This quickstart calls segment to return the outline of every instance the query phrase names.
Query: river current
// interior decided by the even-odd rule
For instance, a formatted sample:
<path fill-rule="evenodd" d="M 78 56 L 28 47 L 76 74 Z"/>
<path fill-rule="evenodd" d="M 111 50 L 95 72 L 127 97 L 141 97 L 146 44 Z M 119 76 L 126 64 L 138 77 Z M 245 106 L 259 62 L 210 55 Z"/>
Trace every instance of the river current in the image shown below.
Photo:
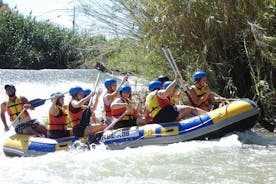
<path fill-rule="evenodd" d="M 136 148 L 112 151 L 106 150 L 104 146 L 98 146 L 95 150 L 87 151 L 78 150 L 62 151 L 37 157 L 21 158 L 10 158 L 5 156 L 3 152 L 3 141 L 15 132 L 12 130 L 4 132 L 2 123 L 0 123 L 0 133 L 1 139 L 0 148 L 0 158 L 1 162 L 0 166 L 0 184 L 27 184 L 64 183 L 68 184 L 101 183 L 123 183 L 168 184 L 189 183 L 202 184 L 200 183 L 217 184 L 276 184 L 276 137 L 275 133 L 262 133 L 255 130 L 241 133 L 235 133 L 217 140 L 205 141 L 192 141 L 179 143 L 163 146 L 148 146 Z M 69 88 L 78 85 L 84 88 L 89 88 L 93 90 L 98 71 L 94 70 L 0 70 L 0 100 L 2 104 L 7 98 L 3 85 L 11 83 L 15 85 L 17 95 L 26 97 L 30 100 L 37 98 L 48 99 L 51 94 L 58 91 L 67 92 Z M 47 118 L 48 110 L 51 103 L 47 100 L 43 105 L 30 112 L 31 116 L 44 123 Z M 135 91 L 144 85 L 136 85 L 138 80 L 131 77 L 130 83 Z M 106 74 L 102 73 L 98 87 L 103 87 L 103 81 L 110 76 Z M 96 112 L 99 119 L 102 115 L 102 100 Z M 69 102 L 69 95 L 65 94 L 65 101 Z"/>

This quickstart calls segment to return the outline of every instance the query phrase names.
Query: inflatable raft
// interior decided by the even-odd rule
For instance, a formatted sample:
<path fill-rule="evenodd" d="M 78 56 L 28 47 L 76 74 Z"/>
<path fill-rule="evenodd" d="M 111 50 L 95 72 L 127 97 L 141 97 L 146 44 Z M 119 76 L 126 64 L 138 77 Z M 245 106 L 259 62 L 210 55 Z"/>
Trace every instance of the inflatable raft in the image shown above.
<path fill-rule="evenodd" d="M 127 147 L 136 147 L 148 145 L 163 145 L 185 141 L 194 140 L 205 140 L 223 137 L 225 135 L 237 131 L 244 131 L 252 128 L 256 123 L 259 111 L 258 106 L 252 101 L 248 99 L 239 99 L 205 114 L 192 117 L 181 121 L 158 124 L 149 124 L 142 126 L 136 126 L 128 128 L 124 128 L 115 130 L 108 130 L 101 135 L 100 143 L 106 145 L 107 149 L 123 149 Z M 47 138 L 41 138 L 24 135 L 15 135 L 8 138 L 4 143 L 3 149 L 5 154 L 8 156 L 35 156 L 57 151 L 69 149 L 74 142 L 78 140 L 75 136 L 55 140 Z"/>
<path fill-rule="evenodd" d="M 53 139 L 46 138 L 40 137 L 35 137 L 28 135 L 19 134 L 15 134 L 4 141 L 3 150 L 6 156 L 12 156 L 10 157 L 18 156 L 22 156 L 27 157 L 43 155 L 49 153 L 62 150 L 68 150 L 75 141 L 78 140 L 77 137 L 73 136 L 55 140 Z"/>

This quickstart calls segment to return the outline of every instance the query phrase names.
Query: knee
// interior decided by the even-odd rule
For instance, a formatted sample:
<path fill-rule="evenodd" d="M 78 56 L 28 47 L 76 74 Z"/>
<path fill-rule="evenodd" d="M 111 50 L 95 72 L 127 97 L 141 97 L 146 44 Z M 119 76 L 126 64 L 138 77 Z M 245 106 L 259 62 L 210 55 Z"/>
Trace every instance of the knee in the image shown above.
<path fill-rule="evenodd" d="M 192 113 L 192 112 L 194 108 L 194 107 L 189 106 L 185 106 L 185 107 L 181 109 L 181 112 L 184 114 L 188 114 Z"/>
<path fill-rule="evenodd" d="M 140 118 L 137 118 L 136 123 L 138 125 L 143 125 L 147 124 L 146 118 L 142 117 L 138 117 Z"/>

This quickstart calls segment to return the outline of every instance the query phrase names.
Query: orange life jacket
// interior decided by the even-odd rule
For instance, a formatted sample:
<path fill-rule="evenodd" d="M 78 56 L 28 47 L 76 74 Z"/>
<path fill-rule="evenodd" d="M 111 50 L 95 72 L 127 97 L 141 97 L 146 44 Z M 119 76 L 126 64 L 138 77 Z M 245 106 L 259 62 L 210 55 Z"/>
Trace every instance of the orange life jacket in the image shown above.
<path fill-rule="evenodd" d="M 71 101 L 69 104 L 69 114 L 71 119 L 72 127 L 74 127 L 80 124 L 81 116 L 82 118 L 83 109 L 81 107 L 77 108 L 75 108 L 71 105 Z"/>
<path fill-rule="evenodd" d="M 16 97 L 16 100 L 14 102 L 9 99 L 10 100 L 6 101 L 6 105 L 7 111 L 10 117 L 10 121 L 14 121 L 17 117 L 23 110 L 23 105 L 24 105 L 21 100 L 20 98 Z M 26 110 L 19 118 L 19 119 L 23 119 L 30 116 L 29 115 L 29 114 Z"/>
<path fill-rule="evenodd" d="M 59 110 L 59 112 L 57 116 L 54 116 L 49 113 L 49 122 L 48 129 L 51 130 L 66 130 L 67 128 L 67 114 L 65 112 L 63 107 L 57 106 Z"/>

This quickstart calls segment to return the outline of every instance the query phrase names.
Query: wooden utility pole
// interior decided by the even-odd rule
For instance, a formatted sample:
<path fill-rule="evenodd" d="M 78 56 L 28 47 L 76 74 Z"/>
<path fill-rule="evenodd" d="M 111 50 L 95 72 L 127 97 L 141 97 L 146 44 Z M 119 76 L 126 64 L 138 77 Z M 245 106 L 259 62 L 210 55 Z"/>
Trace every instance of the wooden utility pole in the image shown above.
<path fill-rule="evenodd" d="M 74 5 L 73 14 L 73 32 L 75 32 L 75 7 Z"/>

